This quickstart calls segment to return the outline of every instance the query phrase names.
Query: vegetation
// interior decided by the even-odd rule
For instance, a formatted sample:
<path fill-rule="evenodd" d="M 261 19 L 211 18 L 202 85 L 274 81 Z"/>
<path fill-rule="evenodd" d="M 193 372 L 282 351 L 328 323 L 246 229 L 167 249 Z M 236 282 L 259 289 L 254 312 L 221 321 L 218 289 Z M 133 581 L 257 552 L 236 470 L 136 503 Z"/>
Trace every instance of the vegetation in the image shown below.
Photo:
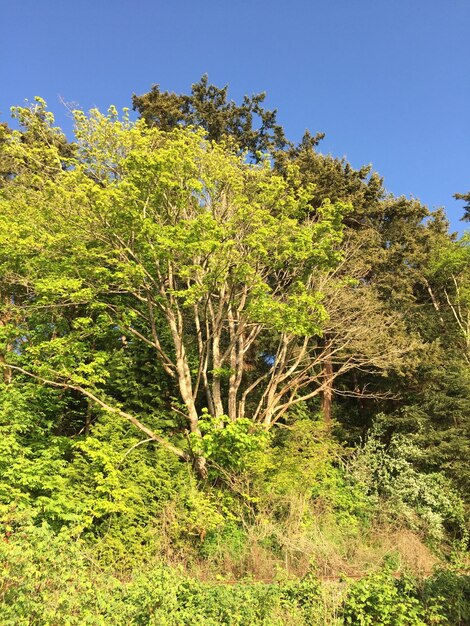
<path fill-rule="evenodd" d="M 263 109 L 263 94 L 246 97 L 239 106 L 203 77 L 188 96 L 159 91 L 132 98 L 140 119 L 131 122 L 129 111 L 75 111 L 75 137 L 70 143 L 40 97 L 29 106 L 12 108 L 19 129 L 0 126 L 0 532 L 0 593 L 2 624 L 309 625 L 319 624 L 462 625 L 470 623 L 468 556 L 470 369 L 470 252 L 468 236 L 456 239 L 440 210 L 433 213 L 417 201 L 385 194 L 381 178 L 368 167 L 355 170 L 348 163 L 317 151 L 323 135 L 306 133 L 299 146 L 288 142 L 274 112 Z"/>

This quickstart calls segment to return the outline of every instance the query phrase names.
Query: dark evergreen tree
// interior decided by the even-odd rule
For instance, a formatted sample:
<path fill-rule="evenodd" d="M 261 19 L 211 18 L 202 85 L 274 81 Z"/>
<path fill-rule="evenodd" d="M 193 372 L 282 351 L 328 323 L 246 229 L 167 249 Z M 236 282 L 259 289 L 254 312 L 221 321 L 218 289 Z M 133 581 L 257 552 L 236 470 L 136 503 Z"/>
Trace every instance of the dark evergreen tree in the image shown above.
<path fill-rule="evenodd" d="M 457 199 L 462 200 L 465 202 L 464 207 L 463 206 L 465 212 L 462 218 L 460 218 L 464 221 L 470 221 L 470 192 L 464 194 L 458 193 L 457 193 L 453 196 Z"/>
<path fill-rule="evenodd" d="M 276 110 L 268 110 L 263 107 L 265 96 L 264 92 L 244 97 L 240 105 L 228 99 L 228 86 L 220 88 L 208 83 L 208 76 L 204 75 L 199 82 L 192 84 L 191 94 L 177 94 L 160 90 L 159 85 L 153 85 L 150 91 L 143 95 L 132 95 L 133 107 L 149 125 L 155 125 L 163 130 L 167 131 L 179 126 L 199 126 L 206 130 L 208 139 L 214 141 L 228 140 L 235 144 L 241 151 L 247 151 L 253 160 L 258 160 L 261 153 L 268 152 L 285 147 L 287 143 L 283 129 L 276 121 Z"/>

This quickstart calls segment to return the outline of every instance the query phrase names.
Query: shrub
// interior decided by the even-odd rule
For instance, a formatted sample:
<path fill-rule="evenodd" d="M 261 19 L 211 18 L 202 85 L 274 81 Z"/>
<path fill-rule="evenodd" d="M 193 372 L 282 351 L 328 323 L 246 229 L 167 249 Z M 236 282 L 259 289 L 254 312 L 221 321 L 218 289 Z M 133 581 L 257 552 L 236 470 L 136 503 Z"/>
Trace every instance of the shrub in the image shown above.
<path fill-rule="evenodd" d="M 427 624 L 446 624 L 445 618 L 442 614 L 440 605 L 434 604 L 431 611 L 426 616 L 426 611 L 419 599 L 416 586 L 410 578 L 403 576 L 399 579 L 394 579 L 387 571 L 372 574 L 352 584 L 343 607 L 343 618 L 345 624 L 353 626 L 427 626 Z M 428 618 L 433 620 L 428 622 Z"/>
<path fill-rule="evenodd" d="M 367 487 L 368 494 L 389 503 L 395 519 L 397 515 L 407 521 L 410 527 L 416 530 L 423 530 L 434 543 L 440 542 L 446 538 L 446 531 L 450 529 L 459 536 L 466 536 L 463 502 L 444 475 L 439 473 L 422 473 L 416 469 L 415 463 L 424 453 L 409 437 L 399 433 L 393 434 L 387 443 L 382 426 L 378 422 L 371 430 L 363 448 L 358 452 L 351 465 L 351 470 L 354 477 Z"/>
<path fill-rule="evenodd" d="M 14 528 L 4 541 L 0 541 L 0 589 L 1 623 L 5 626 L 40 625 L 63 626 L 107 625 L 112 614 L 112 604 L 121 584 L 112 576 L 101 576 L 95 572 L 86 559 L 83 545 L 65 533 L 54 534 L 47 525 L 40 526 L 26 525 L 21 528 Z"/>
<path fill-rule="evenodd" d="M 440 606 L 441 613 L 444 615 L 447 621 L 445 623 L 451 626 L 467 626 L 470 622 L 470 576 L 466 575 L 459 575 L 449 570 L 442 570 L 435 572 L 432 576 L 425 580 L 422 589 L 422 596 L 424 604 L 430 609 L 437 604 Z"/>

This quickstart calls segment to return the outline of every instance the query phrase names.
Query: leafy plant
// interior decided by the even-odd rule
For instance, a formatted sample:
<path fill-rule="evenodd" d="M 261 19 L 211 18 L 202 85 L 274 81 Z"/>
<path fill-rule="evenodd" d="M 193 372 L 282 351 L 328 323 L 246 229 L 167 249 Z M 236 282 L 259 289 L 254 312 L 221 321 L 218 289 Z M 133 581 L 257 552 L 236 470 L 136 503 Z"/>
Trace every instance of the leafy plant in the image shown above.
<path fill-rule="evenodd" d="M 348 592 L 343 608 L 344 624 L 363 626 L 427 626 L 427 624 L 445 624 L 445 618 L 442 612 L 442 604 L 433 604 L 431 611 L 432 615 L 427 614 L 419 599 L 416 584 L 406 576 L 396 579 L 387 571 L 383 571 L 368 576 L 359 581 L 352 584 Z"/>

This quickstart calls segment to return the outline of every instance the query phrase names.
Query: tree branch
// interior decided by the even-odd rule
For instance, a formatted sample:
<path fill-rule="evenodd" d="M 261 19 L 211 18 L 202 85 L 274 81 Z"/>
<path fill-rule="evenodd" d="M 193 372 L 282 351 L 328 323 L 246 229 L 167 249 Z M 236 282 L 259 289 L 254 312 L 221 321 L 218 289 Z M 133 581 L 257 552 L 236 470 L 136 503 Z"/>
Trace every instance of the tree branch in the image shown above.
<path fill-rule="evenodd" d="M 7 365 L 0 363 L 0 367 L 4 368 L 6 367 L 19 372 L 36 380 L 50 386 L 77 391 L 90 399 L 109 413 L 116 414 L 130 422 L 137 428 L 149 436 L 149 438 L 159 443 L 162 447 L 176 455 L 180 458 L 186 461 L 191 460 L 188 454 L 175 446 L 162 437 L 158 435 L 139 421 L 136 417 L 116 407 L 111 406 L 86 389 L 78 385 L 74 385 L 69 383 L 54 381 L 44 378 L 17 366 Z"/>

